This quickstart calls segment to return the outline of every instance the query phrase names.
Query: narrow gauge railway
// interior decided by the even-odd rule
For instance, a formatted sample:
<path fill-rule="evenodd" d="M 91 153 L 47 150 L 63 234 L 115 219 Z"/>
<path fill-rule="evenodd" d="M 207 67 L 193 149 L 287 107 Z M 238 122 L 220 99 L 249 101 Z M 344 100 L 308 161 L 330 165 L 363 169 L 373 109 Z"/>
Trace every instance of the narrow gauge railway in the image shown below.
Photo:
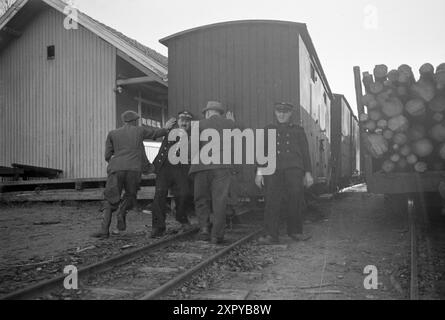
<path fill-rule="evenodd" d="M 66 290 L 64 284 L 65 274 L 41 282 L 14 292 L 2 297 L 2 299 L 40 299 L 44 300 L 59 299 L 156 299 L 173 290 L 183 283 L 189 280 L 212 263 L 246 242 L 252 239 L 260 233 L 261 229 L 255 219 L 249 218 L 249 223 L 236 225 L 227 231 L 224 245 L 216 245 L 195 239 L 196 229 L 157 241 L 146 246 L 138 248 L 82 268 L 78 269 L 79 290 Z"/>
<path fill-rule="evenodd" d="M 418 207 L 412 206 L 409 207 L 410 221 L 410 248 L 411 250 L 409 272 L 410 270 L 410 285 L 409 296 L 411 300 L 434 299 L 443 299 L 445 296 L 445 236 L 443 232 L 445 225 L 445 217 L 436 214 L 432 214 L 431 209 L 418 205 Z"/>

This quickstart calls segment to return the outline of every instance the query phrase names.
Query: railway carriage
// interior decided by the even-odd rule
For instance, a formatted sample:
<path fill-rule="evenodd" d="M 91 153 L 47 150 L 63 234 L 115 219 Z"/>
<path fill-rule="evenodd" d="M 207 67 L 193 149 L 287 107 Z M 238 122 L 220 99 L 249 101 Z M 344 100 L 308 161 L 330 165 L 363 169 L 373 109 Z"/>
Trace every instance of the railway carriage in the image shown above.
<path fill-rule="evenodd" d="M 234 112 L 236 119 L 243 127 L 256 129 L 263 128 L 274 120 L 273 103 L 283 101 L 290 102 L 298 108 L 293 121 L 305 128 L 309 143 L 314 177 L 319 184 L 328 185 L 330 178 L 331 128 L 330 124 L 333 95 L 305 24 L 292 22 L 261 20 L 250 20 L 219 23 L 200 27 L 177 33 L 159 41 L 168 47 L 169 85 L 168 95 L 170 116 L 177 114 L 180 110 L 189 109 L 198 116 L 208 100 L 217 100 L 226 105 L 228 109 Z M 247 196 L 255 195 L 259 191 L 254 184 L 255 167 L 246 164 L 242 169 L 239 178 L 242 193 Z"/>
<path fill-rule="evenodd" d="M 349 185 L 354 182 L 354 179 L 359 177 L 361 160 L 360 153 L 359 122 L 345 96 L 340 94 L 334 94 L 334 100 L 331 107 L 331 115 L 332 113 L 331 124 L 332 139 L 331 150 L 331 190 L 335 190 Z"/>

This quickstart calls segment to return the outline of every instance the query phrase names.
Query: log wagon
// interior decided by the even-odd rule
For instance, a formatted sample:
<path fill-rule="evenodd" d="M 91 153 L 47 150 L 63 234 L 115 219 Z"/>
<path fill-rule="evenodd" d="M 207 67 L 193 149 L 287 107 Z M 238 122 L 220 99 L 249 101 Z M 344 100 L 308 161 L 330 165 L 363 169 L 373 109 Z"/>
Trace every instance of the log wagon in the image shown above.
<path fill-rule="evenodd" d="M 439 131 L 444 124 L 442 115 L 445 110 L 445 92 L 438 75 L 443 73 L 441 64 L 434 75 L 434 67 L 430 67 L 429 75 L 422 71 L 430 64 L 426 64 L 420 68 L 420 78 L 416 81 L 410 67 L 403 65 L 398 68 L 388 72 L 386 66 L 378 65 L 374 71 L 374 77 L 368 72 L 363 73 L 364 91 L 362 84 L 361 72 L 359 67 L 354 67 L 354 77 L 358 110 L 361 123 L 360 128 L 361 141 L 364 148 L 364 167 L 368 191 L 372 193 L 406 195 L 413 206 L 414 193 L 438 193 L 440 182 L 445 180 L 445 155 L 443 151 L 445 140 L 445 130 Z"/>
<path fill-rule="evenodd" d="M 444 202 L 438 194 L 445 195 L 445 64 L 440 64 L 436 69 L 430 63 L 426 63 L 419 68 L 420 77 L 416 79 L 410 66 L 404 64 L 390 71 L 386 65 L 376 65 L 373 72 L 364 72 L 362 77 L 360 67 L 354 67 L 354 78 L 360 125 L 361 142 L 364 147 L 365 171 L 368 192 L 384 195 L 389 213 L 407 213 L 411 244 L 411 270 L 410 293 L 411 299 L 418 299 L 418 272 L 417 268 L 418 256 L 417 240 L 419 236 L 419 225 L 427 229 Z"/>

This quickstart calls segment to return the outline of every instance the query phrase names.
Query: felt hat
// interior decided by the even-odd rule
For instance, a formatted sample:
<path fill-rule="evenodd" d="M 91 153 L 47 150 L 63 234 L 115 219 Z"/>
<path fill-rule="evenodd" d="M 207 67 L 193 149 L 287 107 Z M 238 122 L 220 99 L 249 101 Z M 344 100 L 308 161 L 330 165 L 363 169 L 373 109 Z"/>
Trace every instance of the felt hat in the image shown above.
<path fill-rule="evenodd" d="M 139 119 L 140 117 L 136 112 L 132 111 L 127 111 L 123 113 L 122 112 L 121 118 L 123 122 L 131 122 Z"/>
<path fill-rule="evenodd" d="M 209 101 L 207 104 L 206 108 L 203 109 L 202 113 L 205 113 L 206 111 L 213 110 L 220 112 L 222 114 L 224 114 L 226 111 L 224 107 L 221 102 L 215 101 Z"/>

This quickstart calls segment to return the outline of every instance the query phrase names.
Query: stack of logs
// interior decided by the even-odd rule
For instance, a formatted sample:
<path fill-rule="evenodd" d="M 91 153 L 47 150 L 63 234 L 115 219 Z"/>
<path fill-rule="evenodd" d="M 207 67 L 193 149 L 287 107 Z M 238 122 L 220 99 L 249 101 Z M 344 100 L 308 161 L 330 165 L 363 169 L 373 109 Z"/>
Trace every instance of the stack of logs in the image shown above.
<path fill-rule="evenodd" d="M 359 115 L 361 125 L 365 132 L 365 145 L 373 157 L 381 160 L 381 168 L 385 173 L 414 171 L 419 172 L 444 170 L 445 156 L 445 63 L 439 65 L 435 70 L 432 64 L 426 63 L 420 67 L 420 78 L 416 80 L 411 67 L 407 65 L 402 65 L 396 70 L 388 70 L 387 65 L 376 65 L 372 76 L 369 72 L 363 72 L 363 82 L 366 92 L 362 99 L 362 103 L 366 108 L 365 112 Z"/>

